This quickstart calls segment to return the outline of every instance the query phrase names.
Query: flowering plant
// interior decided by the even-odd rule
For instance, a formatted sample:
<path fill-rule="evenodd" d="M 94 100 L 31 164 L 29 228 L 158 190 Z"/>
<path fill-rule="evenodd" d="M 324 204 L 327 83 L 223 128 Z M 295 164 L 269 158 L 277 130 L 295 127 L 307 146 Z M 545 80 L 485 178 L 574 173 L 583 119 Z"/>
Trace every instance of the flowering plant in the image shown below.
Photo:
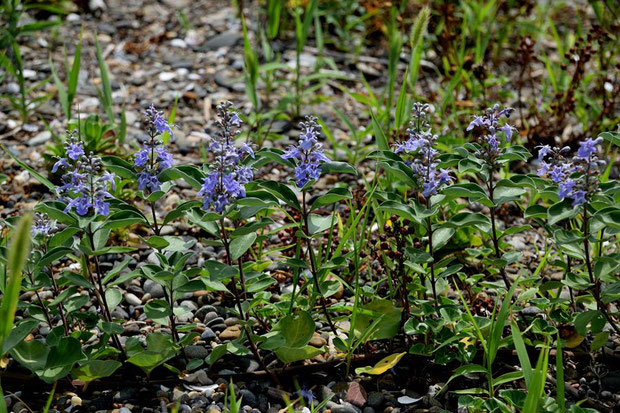
<path fill-rule="evenodd" d="M 103 164 L 100 158 L 91 153 L 85 154 L 83 147 L 83 143 L 77 138 L 74 131 L 67 138 L 65 144 L 67 158 L 60 158 L 54 165 L 52 169 L 53 174 L 61 168 L 67 171 L 62 175 L 63 185 L 56 189 L 57 193 L 67 204 L 64 213 L 74 209 L 77 214 L 83 216 L 92 211 L 106 217 L 109 213 L 109 203 L 105 199 L 112 198 L 109 189 L 115 189 L 114 174 L 103 170 Z"/>

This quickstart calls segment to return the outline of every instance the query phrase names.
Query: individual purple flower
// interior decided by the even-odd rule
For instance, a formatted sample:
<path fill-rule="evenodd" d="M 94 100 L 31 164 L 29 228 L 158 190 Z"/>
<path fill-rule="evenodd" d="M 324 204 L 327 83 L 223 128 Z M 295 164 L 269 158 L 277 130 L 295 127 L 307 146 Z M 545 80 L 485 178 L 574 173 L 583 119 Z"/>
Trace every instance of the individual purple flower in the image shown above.
<path fill-rule="evenodd" d="M 173 157 L 166 149 L 163 143 L 158 137 L 167 130 L 173 138 L 171 126 L 162 118 L 163 112 L 157 111 L 152 104 L 145 112 L 148 138 L 143 143 L 143 147 L 135 154 L 134 166 L 140 169 L 138 180 L 138 188 L 141 190 L 147 190 L 153 192 L 161 189 L 161 183 L 159 180 L 159 174 L 163 171 L 172 167 L 174 163 Z"/>
<path fill-rule="evenodd" d="M 74 143 L 70 143 L 68 147 L 66 152 L 68 157 L 73 160 L 76 161 L 82 156 L 84 155 L 84 151 L 82 142 L 80 141 L 79 141 Z"/>
<path fill-rule="evenodd" d="M 407 131 L 409 135 L 409 139 L 403 142 L 399 142 L 394 145 L 394 153 L 407 155 L 408 159 L 404 162 L 411 167 L 418 180 L 422 195 L 427 198 L 437 194 L 440 187 L 453 182 L 449 169 L 438 169 L 439 163 L 438 161 L 439 153 L 434 147 L 438 138 L 437 135 L 433 135 L 430 129 L 424 131 L 422 128 L 430 126 L 426 118 L 427 114 L 433 108 L 428 104 L 414 103 L 412 114 L 413 119 L 410 123 L 410 127 Z"/>
<path fill-rule="evenodd" d="M 586 195 L 587 197 L 587 192 L 584 190 L 578 190 L 573 193 L 571 197 L 573 200 L 572 206 L 578 206 L 587 202 Z"/>
<path fill-rule="evenodd" d="M 538 159 L 539 162 L 543 162 L 543 160 L 545 157 L 546 156 L 552 152 L 552 148 L 548 145 L 541 145 L 543 146 L 539 146 Z"/>
<path fill-rule="evenodd" d="M 144 190 L 148 189 L 151 193 L 157 191 L 161 189 L 161 184 L 159 180 L 156 175 L 152 175 L 147 170 L 141 171 L 138 176 L 138 190 Z"/>
<path fill-rule="evenodd" d="M 254 153 L 249 144 L 243 144 L 240 149 L 234 145 L 234 139 L 241 132 L 235 128 L 241 127 L 241 120 L 234 110 L 232 103 L 226 101 L 217 107 L 219 118 L 216 123 L 220 131 L 211 139 L 208 148 L 214 154 L 214 159 L 210 166 L 207 175 L 203 180 L 203 184 L 198 194 L 203 200 L 203 209 L 223 213 L 226 208 L 238 199 L 247 196 L 244 185 L 253 180 L 253 172 L 251 167 L 241 164 L 247 156 L 254 157 Z"/>
<path fill-rule="evenodd" d="M 67 205 L 64 212 L 74 210 L 79 215 L 84 216 L 91 212 L 105 216 L 109 214 L 109 203 L 105 200 L 113 196 L 107 191 L 115 189 L 115 175 L 103 170 L 103 164 L 100 158 L 96 157 L 92 152 L 88 154 L 84 152 L 82 142 L 71 132 L 65 142 L 68 158 L 62 158 L 54 165 L 53 172 L 61 168 L 67 170 L 62 177 L 63 184 L 56 188 L 56 192 Z"/>
<path fill-rule="evenodd" d="M 549 175 L 553 182 L 558 183 L 562 181 L 565 177 L 566 175 L 563 167 L 558 165 L 554 166 L 553 167 L 549 173 Z"/>
<path fill-rule="evenodd" d="M 290 159 L 295 160 L 296 164 L 295 171 L 295 179 L 297 187 L 302 188 L 311 181 L 319 179 L 321 172 L 320 164 L 331 161 L 324 155 L 322 146 L 317 139 L 321 131 L 321 127 L 317 122 L 317 118 L 313 116 L 306 116 L 306 121 L 299 124 L 302 130 L 297 146 L 291 146 L 281 155 L 282 159 Z"/>
<path fill-rule="evenodd" d="M 56 173 L 60 166 L 61 167 L 66 168 L 70 167 L 69 163 L 67 162 L 67 158 L 61 158 L 53 165 L 52 169 L 52 173 Z"/>
<path fill-rule="evenodd" d="M 571 179 L 567 179 L 559 184 L 558 198 L 563 199 L 571 194 L 575 185 L 575 181 Z"/>
<path fill-rule="evenodd" d="M 318 400 L 314 395 L 311 389 L 306 389 L 305 386 L 298 390 L 297 394 L 305 400 L 306 400 L 307 404 L 312 405 Z"/>
<path fill-rule="evenodd" d="M 149 155 L 150 149 L 147 147 L 145 147 L 136 153 L 135 158 L 134 165 L 140 167 L 144 167 L 149 160 Z"/>
<path fill-rule="evenodd" d="M 596 139 L 589 138 L 586 140 L 579 143 L 580 146 L 577 152 L 577 154 L 580 158 L 585 159 L 589 158 L 593 154 L 597 152 L 596 145 L 597 145 L 603 142 L 603 138 L 600 137 Z"/>

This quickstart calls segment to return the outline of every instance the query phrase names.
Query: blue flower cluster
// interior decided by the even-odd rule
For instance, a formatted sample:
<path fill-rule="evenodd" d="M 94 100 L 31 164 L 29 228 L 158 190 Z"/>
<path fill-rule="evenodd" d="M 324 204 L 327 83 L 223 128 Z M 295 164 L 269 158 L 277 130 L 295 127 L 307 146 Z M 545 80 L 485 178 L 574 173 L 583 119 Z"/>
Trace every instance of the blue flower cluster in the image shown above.
<path fill-rule="evenodd" d="M 501 153 L 500 140 L 497 136 L 497 132 L 503 132 L 506 138 L 506 142 L 510 142 L 515 128 L 511 125 L 507 123 L 500 127 L 500 121 L 502 117 L 509 118 L 513 108 L 507 108 L 501 109 L 497 103 L 493 108 L 487 108 L 485 112 L 482 116 L 477 116 L 471 121 L 466 130 L 470 131 L 477 127 L 482 129 L 486 132 L 482 135 L 481 139 L 486 149 L 479 155 L 490 165 L 494 164 L 495 160 Z"/>
<path fill-rule="evenodd" d="M 253 180 L 253 172 L 250 167 L 242 164 L 246 156 L 254 157 L 254 152 L 248 144 L 244 144 L 239 148 L 234 145 L 235 138 L 240 132 L 237 128 L 241 127 L 242 121 L 235 112 L 232 103 L 225 102 L 217 107 L 219 119 L 216 123 L 220 130 L 215 138 L 211 138 L 208 149 L 214 154 L 214 160 L 207 175 L 204 179 L 202 187 L 198 194 L 203 197 L 203 210 L 212 210 L 219 213 L 224 211 L 225 207 L 238 199 L 246 196 L 244 185 Z"/>
<path fill-rule="evenodd" d="M 538 176 L 548 176 L 558 187 L 558 196 L 561 200 L 567 197 L 573 199 L 572 206 L 583 205 L 592 195 L 598 191 L 598 180 L 596 176 L 605 165 L 604 161 L 600 160 L 596 155 L 598 145 L 604 140 L 600 137 L 596 139 L 590 138 L 579 143 L 580 147 L 577 151 L 577 156 L 570 159 L 566 156 L 571 148 L 552 148 L 548 145 L 538 147 L 538 159 L 540 166 L 537 172 Z M 576 172 L 581 175 L 575 176 Z"/>
<path fill-rule="evenodd" d="M 430 127 L 426 117 L 431 108 L 430 104 L 415 103 L 412 112 L 413 119 L 410 124 L 411 127 L 407 130 L 409 137 L 407 141 L 396 143 L 394 151 L 397 154 L 405 154 L 409 155 L 413 158 L 405 161 L 412 169 L 414 173 L 419 180 L 423 196 L 428 198 L 436 194 L 440 186 L 454 182 L 448 170 L 442 168 L 438 169 L 439 163 L 438 161 L 439 153 L 434 147 L 437 140 L 437 135 L 433 135 L 430 129 L 424 130 L 421 128 Z"/>
<path fill-rule="evenodd" d="M 141 190 L 148 190 L 152 192 L 160 190 L 161 184 L 159 178 L 159 174 L 163 171 L 172 167 L 173 163 L 172 155 L 168 152 L 161 141 L 157 137 L 166 131 L 170 133 L 171 139 L 173 136 L 172 128 L 162 116 L 163 112 L 157 111 L 152 104 L 145 112 L 147 123 L 147 133 L 149 137 L 143 144 L 143 148 L 136 153 L 134 164 L 136 167 L 141 168 L 138 178 L 138 188 Z"/>
<path fill-rule="evenodd" d="M 54 165 L 52 170 L 53 174 L 60 168 L 67 170 L 62 177 L 63 185 L 55 189 L 57 193 L 67 204 L 64 213 L 74 209 L 77 214 L 82 216 L 87 215 L 91 210 L 106 217 L 109 213 L 109 203 L 105 200 L 113 197 L 109 192 L 110 188 L 115 189 L 115 175 L 103 170 L 103 165 L 100 158 L 95 157 L 93 153 L 86 154 L 82 142 L 71 132 L 64 143 L 67 157 L 59 159 Z"/>
<path fill-rule="evenodd" d="M 296 185 L 301 189 L 312 180 L 316 180 L 320 177 L 321 171 L 320 166 L 322 162 L 329 162 L 330 160 L 324 155 L 322 146 L 317 139 L 321 131 L 321 127 L 317 122 L 317 118 L 313 116 L 306 116 L 306 121 L 299 124 L 302 131 L 297 146 L 291 146 L 281 155 L 282 159 L 292 159 L 296 160 L 295 175 Z"/>
<path fill-rule="evenodd" d="M 33 223 L 31 231 L 32 236 L 35 238 L 39 236 L 46 237 L 55 231 L 57 227 L 55 221 L 49 219 L 47 215 L 42 213 L 36 212 L 34 216 Z"/>

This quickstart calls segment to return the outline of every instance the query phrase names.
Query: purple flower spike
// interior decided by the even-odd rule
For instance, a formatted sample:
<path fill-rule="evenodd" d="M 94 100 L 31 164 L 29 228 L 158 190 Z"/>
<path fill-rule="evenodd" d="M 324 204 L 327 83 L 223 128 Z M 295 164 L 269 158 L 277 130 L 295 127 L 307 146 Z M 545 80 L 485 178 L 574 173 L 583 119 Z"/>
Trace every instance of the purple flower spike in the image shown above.
<path fill-rule="evenodd" d="M 225 102 L 217 107 L 219 119 L 216 123 L 220 130 L 209 144 L 209 149 L 214 155 L 214 160 L 210 166 L 210 171 L 204 179 L 202 187 L 198 194 L 203 200 L 203 209 L 223 213 L 227 207 L 238 199 L 246 196 L 244 185 L 253 180 L 253 172 L 251 167 L 241 164 L 246 156 L 254 157 L 254 153 L 250 145 L 244 144 L 239 148 L 234 145 L 234 139 L 240 133 L 236 128 L 240 127 L 242 123 L 240 118 L 234 111 L 232 103 Z"/>
<path fill-rule="evenodd" d="M 57 229 L 55 221 L 49 219 L 49 217 L 43 213 L 35 212 L 31 233 L 34 238 L 39 236 L 46 237 L 50 235 Z"/>
<path fill-rule="evenodd" d="M 317 139 L 320 133 L 321 127 L 317 122 L 317 118 L 312 116 L 307 116 L 305 122 L 301 122 L 300 126 L 302 130 L 297 146 L 291 146 L 281 155 L 282 159 L 292 159 L 296 161 L 295 174 L 296 185 L 301 189 L 311 181 L 319 179 L 321 172 L 320 164 L 324 162 L 329 162 L 329 159 L 324 155 L 322 146 Z"/>
<path fill-rule="evenodd" d="M 454 182 L 448 169 L 438 169 L 439 163 L 438 161 L 439 153 L 434 147 L 438 137 L 431 132 L 429 123 L 426 118 L 427 113 L 431 111 L 431 106 L 427 104 L 415 103 L 412 112 L 413 119 L 410 123 L 410 129 L 407 130 L 409 137 L 408 141 L 396 143 L 394 152 L 407 155 L 412 159 L 405 161 L 412 169 L 418 180 L 419 189 L 424 197 L 427 198 L 437 194 L 440 187 Z M 477 118 L 469 125 L 473 128 L 483 121 L 483 118 Z M 427 130 L 422 130 L 426 127 L 430 128 Z"/>
<path fill-rule="evenodd" d="M 153 192 L 161 189 L 161 184 L 159 177 L 159 173 L 172 167 L 174 163 L 172 155 L 168 152 L 163 143 L 157 136 L 167 131 L 170 133 L 171 139 L 173 136 L 171 126 L 162 118 L 163 112 L 158 111 L 151 104 L 144 114 L 146 115 L 148 139 L 143 142 L 143 147 L 135 155 L 134 165 L 139 168 L 138 185 L 138 189 Z"/>
<path fill-rule="evenodd" d="M 489 165 L 495 165 L 496 160 L 503 151 L 500 146 L 501 142 L 497 135 L 498 132 L 503 132 L 506 142 L 510 142 L 512 138 L 515 128 L 511 125 L 507 123 L 500 125 L 500 121 L 502 117 L 508 119 L 513 108 L 507 108 L 501 109 L 497 103 L 493 108 L 487 108 L 485 112 L 482 116 L 477 116 L 471 121 L 466 130 L 469 131 L 477 127 L 482 129 L 486 132 L 481 136 L 480 141 L 483 147 L 477 154 Z"/>
<path fill-rule="evenodd" d="M 102 199 L 112 197 L 108 191 L 115 188 L 115 174 L 104 171 L 102 161 L 92 153 L 86 154 L 83 148 L 83 144 L 72 132 L 64 143 L 68 158 L 62 158 L 54 164 L 52 172 L 56 172 L 59 168 L 68 169 L 62 177 L 63 184 L 56 188 L 56 192 L 67 204 L 65 212 L 73 210 L 79 215 L 84 216 L 92 211 L 105 217 L 109 212 L 109 204 Z"/>
<path fill-rule="evenodd" d="M 584 204 L 599 190 L 599 181 L 598 176 L 605 163 L 596 156 L 597 146 L 604 139 L 600 138 L 594 139 L 590 138 L 579 143 L 577 155 L 571 159 L 565 156 L 570 152 L 570 148 L 566 147 L 561 149 L 544 146 L 540 147 L 538 156 L 541 166 L 538 171 L 539 176 L 548 176 L 558 187 L 558 196 L 561 200 L 567 197 L 573 199 L 572 206 L 578 206 Z"/>

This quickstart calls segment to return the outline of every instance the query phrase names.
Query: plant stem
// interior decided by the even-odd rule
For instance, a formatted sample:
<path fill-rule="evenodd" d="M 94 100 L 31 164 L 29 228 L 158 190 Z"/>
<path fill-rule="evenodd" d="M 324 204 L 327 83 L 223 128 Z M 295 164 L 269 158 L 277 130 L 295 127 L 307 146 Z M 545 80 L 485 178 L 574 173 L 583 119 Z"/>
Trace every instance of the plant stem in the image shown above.
<path fill-rule="evenodd" d="M 155 207 L 155 203 L 153 202 L 151 202 L 151 210 L 153 218 L 153 228 L 155 235 L 159 236 L 161 228 L 158 225 L 157 220 Z"/>
<path fill-rule="evenodd" d="M 174 297 L 173 286 L 173 282 L 171 279 L 169 287 L 170 293 L 169 295 L 165 288 L 163 289 L 165 298 L 169 305 L 172 312 L 169 316 L 170 327 L 172 334 L 174 342 L 178 343 L 180 340 L 176 327 L 176 323 L 174 313 Z"/>
<path fill-rule="evenodd" d="M 431 219 L 429 215 L 427 218 L 427 227 L 429 242 L 429 251 L 431 258 L 430 266 L 431 276 L 431 282 L 434 301 L 434 306 L 437 311 L 438 305 L 436 289 L 436 285 L 434 265 L 435 264 L 433 244 L 433 231 Z M 426 198 L 426 203 L 427 209 L 430 209 L 430 198 Z"/>
<path fill-rule="evenodd" d="M 494 189 L 494 185 L 492 179 L 489 179 L 488 187 L 489 193 L 489 197 L 493 206 L 490 207 L 490 214 L 492 230 L 492 239 L 494 247 L 495 253 L 496 258 L 501 258 L 501 253 L 498 240 L 495 221 L 495 212 Z M 503 280 L 507 289 L 509 290 L 511 286 L 510 281 L 509 281 L 503 265 L 499 269 Z M 490 173 L 492 176 L 492 169 Z"/>
<path fill-rule="evenodd" d="M 254 341 L 251 335 L 251 331 L 248 327 L 249 318 L 242 305 L 241 295 L 237 287 L 235 280 L 233 279 L 231 283 L 234 297 L 236 302 L 243 329 L 250 345 L 250 349 L 261 367 L 264 371 L 271 375 L 275 382 L 278 383 L 278 379 L 267 367 Z M 222 240 L 226 253 L 226 260 L 228 265 L 232 266 L 233 264 L 230 252 L 230 245 L 224 224 L 223 217 L 220 221 L 220 229 Z M 239 271 L 240 283 L 243 289 L 241 294 L 245 295 L 245 286 L 243 270 L 243 262 L 241 257 L 237 260 Z"/>
<path fill-rule="evenodd" d="M 303 224 L 302 231 L 306 238 L 307 248 L 309 255 L 314 286 L 314 290 L 313 296 L 318 295 L 320 303 L 328 324 L 333 333 L 337 336 L 337 331 L 332 321 L 325 303 L 325 300 L 320 289 L 320 286 L 318 278 L 318 272 L 316 267 L 314 253 L 311 244 L 311 239 L 309 233 L 309 228 L 308 215 L 306 200 L 306 192 L 305 189 L 302 193 L 302 207 Z M 315 302 L 313 298 L 311 302 Z"/>
<path fill-rule="evenodd" d="M 35 288 L 35 291 L 34 291 L 40 306 L 44 314 L 50 329 L 50 330 L 54 328 L 52 320 L 48 310 L 39 294 L 39 293 Z M 32 274 L 33 273 L 28 272 L 27 275 L 31 284 L 34 286 L 34 280 Z"/>
<path fill-rule="evenodd" d="M 95 290 L 99 303 L 100 309 L 107 322 L 113 322 L 105 294 L 105 290 L 103 286 L 101 270 L 97 256 L 92 256 L 95 266 L 95 273 L 94 275 L 90 267 L 90 258 L 87 254 L 86 258 L 87 268 L 92 282 L 94 278 L 96 281 Z M 93 234 L 91 224 L 89 224 L 87 234 L 90 244 L 91 250 L 95 250 Z M 119 351 L 120 350 L 124 355 L 124 351 L 120 342 L 116 334 L 111 335 L 112 340 Z"/>
<path fill-rule="evenodd" d="M 584 239 L 583 242 L 585 258 L 585 262 L 587 269 L 590 281 L 593 285 L 592 294 L 597 304 L 597 308 L 603 315 L 617 334 L 620 334 L 620 328 L 616 324 L 608 312 L 606 306 L 602 301 L 600 295 L 600 280 L 595 279 L 593 271 L 592 264 L 590 257 L 589 240 L 589 220 L 587 208 L 588 204 L 586 201 L 583 208 L 583 235 Z"/>

